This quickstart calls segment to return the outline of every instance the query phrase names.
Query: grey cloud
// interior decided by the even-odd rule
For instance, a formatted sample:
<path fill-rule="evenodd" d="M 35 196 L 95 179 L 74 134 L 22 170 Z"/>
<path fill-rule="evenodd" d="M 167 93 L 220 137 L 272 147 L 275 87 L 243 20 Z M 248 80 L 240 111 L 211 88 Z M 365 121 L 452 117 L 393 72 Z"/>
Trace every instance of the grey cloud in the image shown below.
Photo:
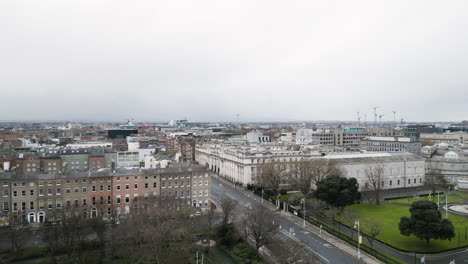
<path fill-rule="evenodd" d="M 63 1 L 11 1 L 0 2 L 0 85 L 1 89 L 0 120 L 49 119 L 110 119 L 114 117 L 132 115 L 139 120 L 165 120 L 184 117 L 197 120 L 234 120 L 237 112 L 246 120 L 269 118 L 298 120 L 355 119 L 357 110 L 371 118 L 371 106 L 382 105 L 382 113 L 390 118 L 392 109 L 407 120 L 466 120 L 468 56 L 466 47 L 468 43 L 467 19 L 468 4 L 464 1 L 441 2 L 437 1 L 291 1 L 166 1 L 80 1 L 75 3 Z"/>

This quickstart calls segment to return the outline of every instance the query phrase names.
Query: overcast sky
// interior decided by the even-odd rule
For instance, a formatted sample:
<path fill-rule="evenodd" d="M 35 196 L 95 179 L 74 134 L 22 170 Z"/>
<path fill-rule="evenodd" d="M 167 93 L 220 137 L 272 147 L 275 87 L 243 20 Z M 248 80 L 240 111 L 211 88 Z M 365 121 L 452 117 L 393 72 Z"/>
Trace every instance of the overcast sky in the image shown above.
<path fill-rule="evenodd" d="M 468 4 L 467 0 L 439 1 L 421 0 L 353 1 L 215 0 L 181 0 L 119 1 L 115 0 L 39 1 L 1 0 L 0 5 L 0 120 L 110 120 L 121 117 L 158 121 L 183 118 L 200 121 L 234 121 L 239 113 L 241 120 L 355 120 L 358 110 L 372 120 L 372 106 L 382 106 L 379 110 L 385 120 L 393 120 L 392 110 L 397 110 L 397 119 L 417 121 L 468 119 Z"/>

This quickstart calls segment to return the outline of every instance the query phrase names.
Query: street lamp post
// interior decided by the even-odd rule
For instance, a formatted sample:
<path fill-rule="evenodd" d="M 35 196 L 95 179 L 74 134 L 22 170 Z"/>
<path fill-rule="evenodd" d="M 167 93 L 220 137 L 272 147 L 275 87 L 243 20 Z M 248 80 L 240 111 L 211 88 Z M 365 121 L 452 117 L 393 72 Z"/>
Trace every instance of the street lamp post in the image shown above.
<path fill-rule="evenodd" d="M 359 220 L 356 220 L 354 226 L 354 228 L 357 228 L 358 234 L 358 260 L 360 259 L 360 244 L 361 240 L 360 235 L 360 224 Z"/>
<path fill-rule="evenodd" d="M 263 197 L 264 193 L 264 189 L 262 187 L 262 198 L 261 196 L 262 200 L 262 206 L 263 204 L 264 198 Z"/>
<path fill-rule="evenodd" d="M 303 205 L 303 226 L 305 229 L 306 217 L 306 210 L 305 206 L 306 202 L 305 198 L 303 198 L 302 197 L 301 202 Z"/>
<path fill-rule="evenodd" d="M 445 207 L 446 211 L 445 218 L 449 219 L 448 218 L 448 196 L 450 191 L 450 187 L 449 187 L 446 195 L 445 196 L 446 205 Z"/>
<path fill-rule="evenodd" d="M 277 201 L 276 202 L 277 208 L 280 208 L 280 201 L 279 200 L 281 196 L 279 193 L 277 196 Z"/>
<path fill-rule="evenodd" d="M 221 193 L 222 191 L 220 190 L 223 190 L 223 185 L 220 183 L 219 185 L 220 189 L 218 193 L 218 198 L 219 204 L 221 201 Z"/>

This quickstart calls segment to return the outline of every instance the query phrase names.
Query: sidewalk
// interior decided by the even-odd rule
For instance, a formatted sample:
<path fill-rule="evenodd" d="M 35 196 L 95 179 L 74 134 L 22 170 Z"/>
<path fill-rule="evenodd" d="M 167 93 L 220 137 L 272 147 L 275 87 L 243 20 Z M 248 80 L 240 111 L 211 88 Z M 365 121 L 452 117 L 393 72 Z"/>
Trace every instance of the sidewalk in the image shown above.
<path fill-rule="evenodd" d="M 357 249 L 351 246 L 345 242 L 331 235 L 324 231 L 320 232 L 320 228 L 313 225 L 306 221 L 306 226 L 307 227 L 303 228 L 303 221 L 299 218 L 289 212 L 282 211 L 281 214 L 289 220 L 294 223 L 301 228 L 321 238 L 344 252 L 349 255 L 357 259 Z M 246 190 L 242 187 L 233 186 L 235 185 L 220 176 L 216 175 L 212 176 L 223 182 L 230 185 L 241 192 L 262 204 L 261 198 L 254 194 L 250 191 Z M 377 264 L 384 263 L 369 255 L 365 252 L 361 251 L 361 257 L 360 261 L 364 263 L 373 264 Z M 272 210 L 276 210 L 278 208 L 269 202 L 263 201 L 263 206 L 267 208 Z"/>

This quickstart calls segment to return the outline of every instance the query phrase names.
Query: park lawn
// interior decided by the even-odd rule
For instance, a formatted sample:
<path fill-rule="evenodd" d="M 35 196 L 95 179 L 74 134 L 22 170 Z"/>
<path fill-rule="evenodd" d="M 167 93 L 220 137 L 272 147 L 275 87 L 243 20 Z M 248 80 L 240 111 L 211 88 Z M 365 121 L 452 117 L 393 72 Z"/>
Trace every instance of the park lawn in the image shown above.
<path fill-rule="evenodd" d="M 454 192 L 454 194 L 459 196 L 463 198 L 468 200 L 468 192 Z"/>
<path fill-rule="evenodd" d="M 449 215 L 449 218 L 452 222 L 455 228 L 456 235 L 451 241 L 445 240 L 431 240 L 429 246 L 426 245 L 426 241 L 419 240 L 414 236 L 404 236 L 400 234 L 398 226 L 401 216 L 410 216 L 409 209 L 411 207 L 401 205 L 383 204 L 378 206 L 373 204 L 357 204 L 349 207 L 360 220 L 362 229 L 365 231 L 372 219 L 376 220 L 382 225 L 382 229 L 380 233 L 377 237 L 378 239 L 399 249 L 409 251 L 414 251 L 424 253 L 437 252 L 468 245 L 468 239 L 465 238 L 465 227 L 468 226 L 468 219 L 454 215 Z M 355 219 L 343 218 L 339 220 L 349 226 L 353 225 Z"/>
<path fill-rule="evenodd" d="M 394 203 L 409 204 L 409 205 L 416 201 L 425 200 L 429 200 L 433 201 L 433 202 L 437 203 L 438 200 L 437 195 L 432 195 L 430 200 L 427 196 L 425 196 L 414 198 L 414 197 L 395 199 L 387 200 L 388 203 Z M 463 203 L 465 202 L 455 197 L 449 195 L 448 198 L 447 202 L 450 203 Z M 440 204 L 445 203 L 445 200 L 441 200 L 444 195 L 440 195 L 439 200 Z"/>

